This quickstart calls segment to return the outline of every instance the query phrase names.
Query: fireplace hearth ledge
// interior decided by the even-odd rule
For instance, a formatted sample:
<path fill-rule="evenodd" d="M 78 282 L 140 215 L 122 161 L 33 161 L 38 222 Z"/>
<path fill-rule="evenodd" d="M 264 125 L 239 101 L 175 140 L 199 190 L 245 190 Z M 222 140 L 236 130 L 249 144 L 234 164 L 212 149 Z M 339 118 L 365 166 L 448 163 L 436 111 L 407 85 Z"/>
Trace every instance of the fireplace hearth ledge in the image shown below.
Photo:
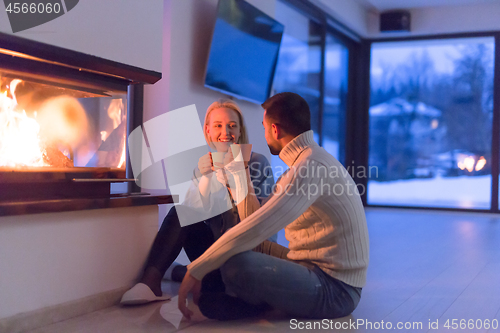
<path fill-rule="evenodd" d="M 77 198 L 67 199 L 45 200 L 28 201 L 0 202 L 0 216 L 7 216 L 46 213 L 62 212 L 99 209 L 128 207 L 167 204 L 178 203 L 178 195 L 150 195 L 146 193 L 129 194 L 111 195 L 110 197 L 100 198 Z"/>

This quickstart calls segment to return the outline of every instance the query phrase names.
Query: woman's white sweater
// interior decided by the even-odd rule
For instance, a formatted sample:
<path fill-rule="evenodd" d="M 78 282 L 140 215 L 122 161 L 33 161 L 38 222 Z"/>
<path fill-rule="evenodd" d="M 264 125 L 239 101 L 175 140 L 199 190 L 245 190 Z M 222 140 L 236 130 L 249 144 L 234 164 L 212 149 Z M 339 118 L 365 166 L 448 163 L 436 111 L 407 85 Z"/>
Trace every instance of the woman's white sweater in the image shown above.
<path fill-rule="evenodd" d="M 346 169 L 335 158 L 314 142 L 312 131 L 307 131 L 296 137 L 283 148 L 279 156 L 290 168 L 280 177 L 272 194 L 259 210 L 258 202 L 252 192 L 247 194 L 244 200 L 239 199 L 238 207 L 242 221 L 223 235 L 200 257 L 188 266 L 190 274 L 200 280 L 209 272 L 220 267 L 224 262 L 234 255 L 244 251 L 250 250 L 281 229 L 285 227 L 285 235 L 289 243 L 288 259 L 303 260 L 314 263 L 331 276 L 354 287 L 364 287 L 366 280 L 366 275 L 369 258 L 369 244 L 367 227 L 364 210 L 356 185 Z M 237 189 L 247 189 L 248 172 L 238 171 L 233 173 Z"/>

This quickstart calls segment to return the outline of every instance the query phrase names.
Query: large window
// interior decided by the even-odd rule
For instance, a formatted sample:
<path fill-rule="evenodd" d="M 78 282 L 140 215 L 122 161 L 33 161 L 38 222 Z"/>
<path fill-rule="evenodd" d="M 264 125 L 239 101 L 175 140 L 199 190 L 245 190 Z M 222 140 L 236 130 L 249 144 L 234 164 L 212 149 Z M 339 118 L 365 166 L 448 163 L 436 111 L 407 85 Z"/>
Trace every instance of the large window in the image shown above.
<path fill-rule="evenodd" d="M 297 92 L 307 100 L 311 108 L 311 117 L 315 140 L 349 169 L 359 186 L 364 203 L 370 205 L 410 207 L 426 207 L 498 211 L 500 197 L 498 173 L 500 152 L 500 131 L 500 124 L 494 124 L 494 118 L 500 117 L 494 91 L 495 55 L 497 34 L 478 33 L 441 37 L 413 37 L 366 41 L 314 6 L 298 0 L 281 0 L 276 3 L 276 19 L 285 25 L 272 93 L 287 91 Z M 276 155 L 271 160 L 277 177 L 286 167 Z"/>
<path fill-rule="evenodd" d="M 447 39 L 416 41 L 380 42 L 372 43 L 371 56 L 371 87 L 369 117 L 369 167 L 377 167 L 377 172 L 372 172 L 368 185 L 368 204 L 458 208 L 489 209 L 491 205 L 492 163 L 493 85 L 495 41 L 493 37 Z"/>

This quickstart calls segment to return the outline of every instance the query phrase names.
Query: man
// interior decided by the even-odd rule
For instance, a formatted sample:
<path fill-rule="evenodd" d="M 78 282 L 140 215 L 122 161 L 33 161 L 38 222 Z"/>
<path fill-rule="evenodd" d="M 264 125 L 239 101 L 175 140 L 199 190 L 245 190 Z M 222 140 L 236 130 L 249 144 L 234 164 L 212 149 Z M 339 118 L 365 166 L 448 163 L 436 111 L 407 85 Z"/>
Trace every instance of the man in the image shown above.
<path fill-rule="evenodd" d="M 285 92 L 275 95 L 261 105 L 265 109 L 263 122 L 266 140 L 272 155 L 278 155 L 290 168 L 280 177 L 272 194 L 261 208 L 253 192 L 237 200 L 241 222 L 228 231 L 199 258 L 188 266 L 188 271 L 179 290 L 179 309 L 188 319 L 193 314 L 186 306 L 186 295 L 191 291 L 203 314 L 210 318 L 224 320 L 242 318 L 255 315 L 270 308 L 280 310 L 294 317 L 311 318 L 335 318 L 348 315 L 357 307 L 365 281 L 369 257 L 368 234 L 364 210 L 354 182 L 345 169 L 336 159 L 314 142 L 310 124 L 310 111 L 306 101 L 297 94 Z M 239 168 L 232 162 L 226 168 L 234 178 L 236 192 L 247 187 L 248 169 Z M 289 249 L 264 240 L 283 228 L 289 243 Z M 218 283 L 220 274 L 224 284 Z"/>

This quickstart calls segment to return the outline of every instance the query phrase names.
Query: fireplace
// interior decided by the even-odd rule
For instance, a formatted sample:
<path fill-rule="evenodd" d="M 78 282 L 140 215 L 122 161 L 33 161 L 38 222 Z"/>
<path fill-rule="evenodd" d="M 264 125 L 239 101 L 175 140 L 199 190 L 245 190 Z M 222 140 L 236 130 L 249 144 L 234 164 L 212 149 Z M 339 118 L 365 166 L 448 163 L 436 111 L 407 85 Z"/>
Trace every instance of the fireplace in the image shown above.
<path fill-rule="evenodd" d="M 30 330 L 113 305 L 119 300 L 124 291 L 131 287 L 143 265 L 156 233 L 160 219 L 158 205 L 177 201 L 177 196 L 165 195 L 150 195 L 136 188 L 128 154 L 127 140 L 128 134 L 142 124 L 143 85 L 156 83 L 162 74 L 108 60 L 0 33 L 0 159 L 0 268 L 2 285 L 9 288 L 0 288 L 0 331 L 16 332 Z M 127 185 L 122 193 L 116 193 L 113 188 L 118 184 Z"/>
<path fill-rule="evenodd" d="M 140 190 L 135 186 L 127 151 L 127 134 L 142 123 L 142 88 L 145 83 L 153 84 L 161 78 L 161 73 L 146 70 L 81 53 L 5 34 L 0 34 L 0 215 L 67 210 L 68 202 L 76 203 L 78 207 L 103 208 L 104 203 L 119 205 L 117 200 L 109 201 L 114 198 L 134 198 L 131 192 Z M 112 183 L 130 183 L 127 193 L 116 195 L 111 194 Z M 158 203 L 172 202 L 172 198 L 165 196 Z"/>

